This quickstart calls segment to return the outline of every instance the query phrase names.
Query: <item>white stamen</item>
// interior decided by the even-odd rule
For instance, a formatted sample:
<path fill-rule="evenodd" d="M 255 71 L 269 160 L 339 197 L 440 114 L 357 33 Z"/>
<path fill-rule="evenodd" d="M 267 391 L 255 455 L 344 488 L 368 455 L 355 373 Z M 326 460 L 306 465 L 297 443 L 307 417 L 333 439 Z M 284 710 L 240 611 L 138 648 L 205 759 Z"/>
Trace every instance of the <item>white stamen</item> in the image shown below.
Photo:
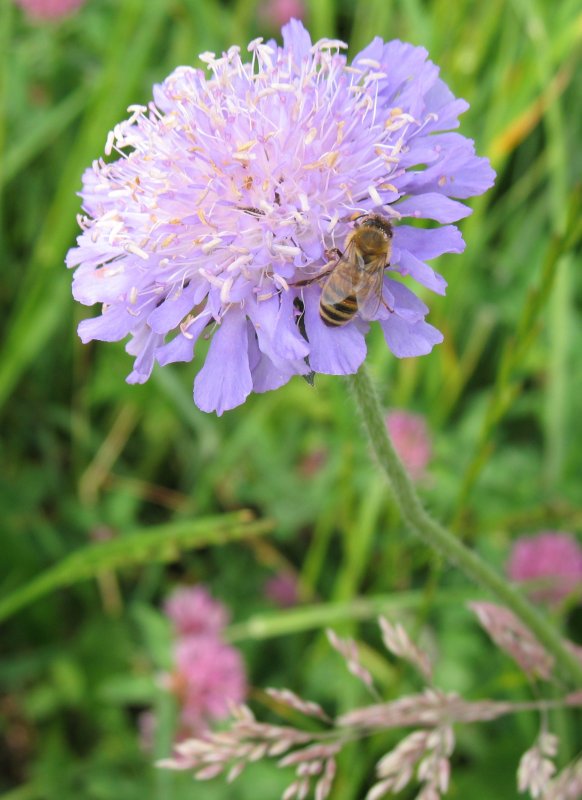
<path fill-rule="evenodd" d="M 337 212 L 336 211 L 330 220 L 327 227 L 327 233 L 331 233 L 339 221 L 339 216 Z"/>
<path fill-rule="evenodd" d="M 381 68 L 381 63 L 374 59 L 366 58 L 360 58 L 357 60 L 357 64 L 372 68 L 377 70 Z"/>
<path fill-rule="evenodd" d="M 242 255 L 235 259 L 227 268 L 227 272 L 234 272 L 238 270 L 243 266 L 252 262 L 253 260 L 253 256 L 249 254 L 245 255 Z"/>
<path fill-rule="evenodd" d="M 218 245 L 222 243 L 222 239 L 215 237 L 209 241 L 204 243 L 201 247 L 203 253 L 207 254 L 213 251 Z"/>
<path fill-rule="evenodd" d="M 318 129 L 316 127 L 312 127 L 304 138 L 304 144 L 306 145 L 310 145 L 315 139 L 318 133 Z"/>
<path fill-rule="evenodd" d="M 104 151 L 107 156 L 111 155 L 115 142 L 115 138 L 116 138 L 114 130 L 113 130 L 108 133 Z"/>
<path fill-rule="evenodd" d="M 277 91 L 291 93 L 295 92 L 295 88 L 292 84 L 282 83 L 272 83 L 271 86 Z"/>
<path fill-rule="evenodd" d="M 375 81 L 383 80 L 387 77 L 387 73 L 383 72 L 373 72 L 367 74 L 365 78 L 365 82 L 367 83 Z"/>
<path fill-rule="evenodd" d="M 146 261 L 149 260 L 149 254 L 135 244 L 129 241 L 124 247 L 125 251 L 133 254 Z"/>
<path fill-rule="evenodd" d="M 247 151 L 251 149 L 257 144 L 257 141 L 258 140 L 254 139 L 237 146 L 236 151 L 238 153 L 242 153 Z"/>
<path fill-rule="evenodd" d="M 194 338 L 193 335 L 188 333 L 188 327 L 194 322 L 194 318 L 192 315 L 188 315 L 180 324 L 180 330 L 183 335 L 187 338 L 191 340 Z"/>
<path fill-rule="evenodd" d="M 372 186 L 367 187 L 368 193 L 373 202 L 378 206 L 382 204 L 382 200 L 376 188 Z"/>
<path fill-rule="evenodd" d="M 347 49 L 348 45 L 344 42 L 340 40 L 328 39 L 322 39 L 312 46 L 310 53 L 316 53 L 319 51 L 335 49 Z"/>
<path fill-rule="evenodd" d="M 220 298 L 221 302 L 225 304 L 230 301 L 230 291 L 232 287 L 234 279 L 230 275 L 224 282 L 221 288 L 220 293 Z"/>
<path fill-rule="evenodd" d="M 220 278 L 214 275 L 206 270 L 202 268 L 199 270 L 199 274 L 203 277 L 212 285 L 218 288 L 222 288 L 224 281 Z"/>
<path fill-rule="evenodd" d="M 275 252 L 280 253 L 284 255 L 294 256 L 301 255 L 301 249 L 295 246 L 282 244 L 273 244 L 272 249 Z"/>

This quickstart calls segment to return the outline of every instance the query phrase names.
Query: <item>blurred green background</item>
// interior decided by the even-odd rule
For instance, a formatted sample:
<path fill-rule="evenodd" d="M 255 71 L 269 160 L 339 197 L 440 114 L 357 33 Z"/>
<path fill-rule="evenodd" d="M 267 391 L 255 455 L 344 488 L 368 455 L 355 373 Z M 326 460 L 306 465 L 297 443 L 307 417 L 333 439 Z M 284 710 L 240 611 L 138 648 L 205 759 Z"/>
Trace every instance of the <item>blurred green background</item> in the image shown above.
<path fill-rule="evenodd" d="M 2 423 L 0 616 L 4 617 L 0 651 L 0 800 L 278 798 L 292 774 L 260 763 L 230 787 L 220 781 L 195 786 L 190 776 L 160 772 L 151 763 L 169 752 L 176 710 L 155 679 L 170 663 L 170 631 L 159 605 L 177 584 L 201 582 L 234 611 L 231 637 L 244 654 L 252 687 L 287 686 L 339 713 L 368 699 L 321 634 L 325 625 L 365 641 L 363 659 L 387 699 L 418 689 L 409 673 L 384 655 L 374 621 L 378 610 L 395 611 L 436 655 L 439 685 L 470 697 L 525 699 L 531 695 L 526 679 L 480 632 L 462 600 L 479 595 L 451 567 L 441 564 L 404 530 L 383 478 L 371 462 L 347 386 L 341 379 L 318 375 L 314 389 L 298 378 L 277 392 L 256 396 L 220 419 L 199 412 L 192 403 L 193 365 L 158 368 L 146 386 L 126 386 L 131 360 L 120 344 L 80 344 L 75 325 L 92 312 L 73 303 L 63 257 L 76 238 L 81 172 L 102 153 L 107 133 L 132 103 L 148 103 L 152 88 L 178 64 L 196 64 L 199 53 L 278 34 L 267 2 L 202 0 L 88 0 L 78 12 L 56 23 L 33 23 L 9 0 L 0 3 L 0 250 L 2 258 L 0 388 Z M 430 322 L 445 332 L 445 342 L 426 358 L 399 362 L 389 355 L 379 331 L 370 332 L 368 360 L 387 408 L 405 408 L 425 415 L 433 437 L 433 458 L 420 490 L 430 510 L 503 570 L 512 539 L 544 528 L 582 532 L 582 282 L 580 268 L 582 142 L 581 0 L 493 0 L 481 4 L 466 0 L 312 0 L 303 16 L 313 38 L 340 37 L 349 43 L 351 57 L 375 35 L 425 45 L 453 92 L 471 102 L 460 127 L 499 172 L 495 189 L 473 203 L 474 214 L 461 225 L 468 246 L 465 255 L 440 258 L 437 268 L 450 282 L 446 298 L 429 296 Z M 517 761 L 536 736 L 539 721 L 533 713 L 460 730 L 450 797 L 514 798 Z M 371 783 L 375 761 L 404 734 L 398 731 L 350 746 L 343 755 L 333 799 L 361 799 Z M 264 582 L 283 569 L 299 577 L 303 604 L 283 612 L 264 597 Z M 571 759 L 581 746 L 575 714 L 557 714 L 551 722 L 561 738 L 560 763 Z M 159 722 L 155 754 L 141 751 L 136 717 L 155 707 Z M 100 561 L 82 555 L 58 564 L 92 542 L 106 539 L 119 549 Z M 573 604 L 555 618 L 571 637 L 582 642 L 582 619 Z M 269 704 L 257 688 L 251 692 L 263 716 L 270 718 Z M 242 508 L 254 512 L 257 524 L 231 516 Z"/>

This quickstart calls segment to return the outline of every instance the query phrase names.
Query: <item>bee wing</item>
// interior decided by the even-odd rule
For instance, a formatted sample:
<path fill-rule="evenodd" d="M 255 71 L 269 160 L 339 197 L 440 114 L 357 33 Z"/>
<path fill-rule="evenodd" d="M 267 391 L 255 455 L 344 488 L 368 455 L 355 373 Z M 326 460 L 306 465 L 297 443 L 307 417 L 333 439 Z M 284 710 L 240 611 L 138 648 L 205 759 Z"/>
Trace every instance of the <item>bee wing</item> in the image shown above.
<path fill-rule="evenodd" d="M 360 280 L 359 285 L 356 289 L 355 294 L 358 305 L 358 311 L 361 317 L 367 321 L 374 319 L 383 300 L 383 283 L 386 264 L 386 259 L 383 257 L 378 257 L 368 263 L 364 281 Z"/>
<path fill-rule="evenodd" d="M 329 275 L 324 285 L 324 289 L 333 279 L 334 293 L 334 303 L 340 303 L 347 298 L 353 296 L 357 296 L 360 290 L 363 266 L 363 262 L 354 242 L 350 241 L 343 253 L 338 252 L 338 256 L 336 260 L 330 264 Z"/>

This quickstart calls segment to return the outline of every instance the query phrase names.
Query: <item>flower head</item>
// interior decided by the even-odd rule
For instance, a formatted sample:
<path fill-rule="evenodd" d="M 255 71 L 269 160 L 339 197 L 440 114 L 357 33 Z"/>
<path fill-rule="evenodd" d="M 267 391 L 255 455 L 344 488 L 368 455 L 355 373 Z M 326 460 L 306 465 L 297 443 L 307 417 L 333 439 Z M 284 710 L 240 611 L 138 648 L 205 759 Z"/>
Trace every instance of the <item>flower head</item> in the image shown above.
<path fill-rule="evenodd" d="M 576 589 L 582 587 L 582 548 L 571 534 L 558 532 L 547 531 L 528 537 L 522 537 L 516 541 L 513 547 L 507 567 L 508 576 L 515 581 L 537 581 L 545 584 L 538 589 L 534 589 L 531 594 L 535 599 L 552 603 L 558 603 Z"/>
<path fill-rule="evenodd" d="M 240 654 L 237 650 L 213 636 L 208 636 L 188 636 L 178 640 L 175 649 L 175 670 L 170 679 L 169 686 L 179 698 L 181 723 L 190 734 L 200 733 L 206 730 L 210 722 L 228 717 L 231 704 L 241 704 L 246 697 L 246 684 L 244 668 Z"/>
<path fill-rule="evenodd" d="M 213 599 L 207 590 L 201 586 L 183 587 L 175 590 L 165 602 L 164 609 L 167 615 L 172 621 L 177 634 L 181 636 L 192 635 L 219 635 L 228 622 L 229 615 L 227 610 L 223 604 Z"/>
<path fill-rule="evenodd" d="M 199 338 L 211 338 L 210 347 L 194 384 L 194 400 L 201 409 L 219 414 L 244 402 L 249 393 L 275 389 L 299 373 L 349 374 L 356 372 L 366 355 L 365 335 L 372 320 L 378 320 L 390 349 L 398 358 L 426 354 L 443 336 L 424 320 L 428 307 L 397 277 L 406 275 L 441 295 L 447 283 L 425 262 L 447 252 L 461 253 L 465 244 L 453 222 L 471 213 L 459 200 L 484 192 L 495 178 L 488 161 L 475 155 L 473 142 L 452 131 L 468 104 L 454 97 L 421 47 L 377 38 L 348 64 L 341 41 L 321 40 L 313 45 L 303 25 L 295 19 L 283 28 L 283 47 L 257 39 L 249 45 L 250 62 L 243 62 L 238 46 L 217 57 L 209 52 L 200 56 L 210 72 L 182 66 L 154 90 L 154 103 L 129 108 L 130 117 L 109 134 L 104 153 L 120 157 L 107 163 L 101 158 L 84 174 L 82 232 L 67 258 L 68 267 L 76 267 L 73 288 L 75 298 L 85 304 L 103 303 L 102 314 L 79 324 L 81 340 L 117 341 L 131 335 L 126 351 L 136 357 L 129 383 L 146 382 L 155 364 L 192 360 Z M 390 264 L 378 288 L 383 297 L 370 312 L 360 309 L 347 324 L 329 328 L 319 315 L 322 277 L 338 257 L 360 216 L 376 213 L 393 223 Z M 408 224 L 410 220 L 429 219 L 445 225 L 429 228 Z"/>
<path fill-rule="evenodd" d="M 282 608 L 289 608 L 295 606 L 299 601 L 298 583 L 296 577 L 292 574 L 288 572 L 280 572 L 265 582 L 264 593 L 266 597 L 278 606 Z"/>
<path fill-rule="evenodd" d="M 418 480 L 423 479 L 431 454 L 431 442 L 430 435 L 424 416 L 400 410 L 394 410 L 387 415 L 386 422 L 395 450 L 413 479 Z"/>
<path fill-rule="evenodd" d="M 293 18 L 302 19 L 305 13 L 305 6 L 303 0 L 264 0 L 259 9 L 261 22 L 265 21 L 270 24 L 273 28 L 279 28 Z"/>
<path fill-rule="evenodd" d="M 67 15 L 84 4 L 85 0 L 14 0 L 27 14 L 31 19 L 42 20 L 56 19 Z"/>

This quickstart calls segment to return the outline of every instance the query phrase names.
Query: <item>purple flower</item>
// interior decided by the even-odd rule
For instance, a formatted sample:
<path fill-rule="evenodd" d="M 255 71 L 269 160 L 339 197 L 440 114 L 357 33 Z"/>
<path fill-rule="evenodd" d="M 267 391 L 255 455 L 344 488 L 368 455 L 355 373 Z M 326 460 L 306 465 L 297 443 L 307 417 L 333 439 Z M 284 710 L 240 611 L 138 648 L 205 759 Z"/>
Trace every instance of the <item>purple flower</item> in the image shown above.
<path fill-rule="evenodd" d="M 431 438 L 424 416 L 401 410 L 393 410 L 386 416 L 386 424 L 395 449 L 397 453 L 413 480 L 421 480 L 425 475 L 427 466 L 431 456 Z"/>
<path fill-rule="evenodd" d="M 204 732 L 212 721 L 228 717 L 231 704 L 241 704 L 246 696 L 246 682 L 244 668 L 240 654 L 236 649 L 212 635 L 186 636 L 178 640 L 175 648 L 175 669 L 167 683 L 168 687 L 176 694 L 180 707 L 180 717 L 184 733 L 197 734 Z"/>
<path fill-rule="evenodd" d="M 521 537 L 514 544 L 507 567 L 508 576 L 515 581 L 537 581 L 543 584 L 540 588 L 532 591 L 531 596 L 535 599 L 553 604 L 558 603 L 576 589 L 582 588 L 582 548 L 571 534 L 547 531 L 532 536 Z"/>
<path fill-rule="evenodd" d="M 182 66 L 154 90 L 154 104 L 129 107 L 130 117 L 110 132 L 104 153 L 120 156 L 114 161 L 97 160 L 84 175 L 82 233 L 67 257 L 67 266 L 76 268 L 73 285 L 74 298 L 87 305 L 102 303 L 102 315 L 80 322 L 81 340 L 117 341 L 132 336 L 125 349 L 136 358 L 128 382 L 146 382 L 155 364 L 192 360 L 199 338 L 211 338 L 210 347 L 194 384 L 194 401 L 202 410 L 219 414 L 240 404 L 252 393 L 277 389 L 293 376 L 311 373 L 348 374 L 356 372 L 366 355 L 365 337 L 371 320 L 378 320 L 390 349 L 398 358 L 427 354 L 443 337 L 424 319 L 429 309 L 397 276 L 409 276 L 425 287 L 444 295 L 446 282 L 425 262 L 448 252 L 462 253 L 465 244 L 454 222 L 471 213 L 459 200 L 480 194 L 493 184 L 494 174 L 487 159 L 475 156 L 473 142 L 453 131 L 468 103 L 453 96 L 423 48 L 377 38 L 348 65 L 341 41 L 322 40 L 313 45 L 302 23 L 294 20 L 283 28 L 283 47 L 257 39 L 249 45 L 250 63 L 244 63 L 236 46 L 218 58 L 208 52 L 200 57 L 211 73 Z M 357 216 L 377 213 L 394 223 L 391 262 L 383 281 L 383 301 L 367 320 L 361 312 L 343 327 L 326 327 L 319 314 L 320 282 L 297 286 L 324 271 L 334 247 L 341 251 Z M 427 218 L 443 225 L 426 229 L 408 222 Z"/>
<path fill-rule="evenodd" d="M 192 635 L 219 635 L 230 619 L 226 606 L 212 598 L 208 591 L 202 586 L 180 587 L 173 592 L 164 604 L 165 613 L 172 620 L 176 633 L 181 636 Z"/>

